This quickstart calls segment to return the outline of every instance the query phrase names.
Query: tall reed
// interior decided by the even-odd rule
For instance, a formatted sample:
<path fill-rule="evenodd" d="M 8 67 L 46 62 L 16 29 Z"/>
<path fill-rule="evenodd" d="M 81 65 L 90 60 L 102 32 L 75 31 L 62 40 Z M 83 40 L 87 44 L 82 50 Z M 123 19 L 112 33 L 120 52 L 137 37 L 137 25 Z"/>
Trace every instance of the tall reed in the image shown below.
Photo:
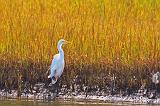
<path fill-rule="evenodd" d="M 65 45 L 64 49 L 66 65 L 64 74 L 62 80 L 65 83 L 70 82 L 78 74 L 83 75 L 83 82 L 90 85 L 92 81 L 96 84 L 102 82 L 97 82 L 96 78 L 102 74 L 99 73 L 104 73 L 107 75 L 110 73 L 115 74 L 119 80 L 119 87 L 124 81 L 128 83 L 134 75 L 138 79 L 150 81 L 149 79 L 151 71 L 158 71 L 160 68 L 160 2 L 156 0 L 92 0 L 41 0 L 0 0 L 0 59 L 1 63 L 0 68 L 1 71 L 0 76 L 0 85 L 4 87 L 4 82 L 11 77 L 15 78 L 18 69 L 24 77 L 27 76 L 28 80 L 33 83 L 40 81 L 47 76 L 46 73 L 54 54 L 57 53 L 56 46 L 57 42 L 61 37 L 73 43 L 71 44 Z"/>

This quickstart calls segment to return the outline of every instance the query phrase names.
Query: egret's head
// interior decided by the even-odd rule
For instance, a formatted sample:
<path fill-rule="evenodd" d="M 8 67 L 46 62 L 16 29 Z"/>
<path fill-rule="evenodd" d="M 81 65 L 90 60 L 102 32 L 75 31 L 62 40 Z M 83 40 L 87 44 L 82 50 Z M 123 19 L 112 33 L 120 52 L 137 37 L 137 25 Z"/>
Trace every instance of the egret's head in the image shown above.
<path fill-rule="evenodd" d="M 65 40 L 64 39 L 60 39 L 58 42 L 58 45 L 61 45 L 65 43 Z"/>
<path fill-rule="evenodd" d="M 58 45 L 60 45 L 69 43 L 71 43 L 63 39 L 61 39 L 58 41 Z"/>
<path fill-rule="evenodd" d="M 60 39 L 58 42 L 57 47 L 59 52 L 64 50 L 62 50 L 62 45 L 67 43 L 71 43 L 63 39 Z"/>
<path fill-rule="evenodd" d="M 63 39 L 61 39 L 58 41 L 57 48 L 62 46 L 63 44 L 67 44 L 69 42 Z"/>

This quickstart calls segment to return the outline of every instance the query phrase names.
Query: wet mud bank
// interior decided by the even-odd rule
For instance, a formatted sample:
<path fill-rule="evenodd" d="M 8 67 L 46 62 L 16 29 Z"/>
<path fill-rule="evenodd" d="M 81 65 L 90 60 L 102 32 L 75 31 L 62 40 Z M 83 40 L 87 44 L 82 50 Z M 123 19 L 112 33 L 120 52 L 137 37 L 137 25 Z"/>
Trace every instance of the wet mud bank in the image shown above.
<path fill-rule="evenodd" d="M 26 88 L 21 91 L 21 93 L 17 90 L 10 90 L 9 93 L 6 89 L 0 90 L 0 98 L 1 100 L 12 99 L 31 100 L 36 101 L 42 101 L 53 102 L 56 100 L 70 101 L 85 102 L 107 103 L 134 104 L 160 104 L 160 96 L 158 92 L 154 90 L 150 91 L 147 91 L 147 89 L 143 89 L 141 88 L 136 92 L 129 95 L 128 93 L 121 93 L 123 92 L 116 93 L 115 91 L 109 90 L 101 89 L 96 86 L 91 88 L 87 86 L 81 85 L 83 86 L 78 85 L 74 85 L 74 90 L 71 85 L 69 88 L 67 85 L 62 85 L 61 87 L 57 84 L 58 85 L 54 85 L 50 84 L 47 88 L 45 85 L 45 83 L 39 83 L 35 84 L 31 92 L 28 88 Z"/>

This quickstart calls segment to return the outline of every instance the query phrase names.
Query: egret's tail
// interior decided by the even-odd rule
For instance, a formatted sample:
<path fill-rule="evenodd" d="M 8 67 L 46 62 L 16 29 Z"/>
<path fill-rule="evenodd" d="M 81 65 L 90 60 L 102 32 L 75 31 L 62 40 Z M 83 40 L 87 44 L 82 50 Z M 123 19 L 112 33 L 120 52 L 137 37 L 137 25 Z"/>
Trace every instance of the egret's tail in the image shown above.
<path fill-rule="evenodd" d="M 51 78 L 50 74 L 48 77 L 49 78 Z"/>

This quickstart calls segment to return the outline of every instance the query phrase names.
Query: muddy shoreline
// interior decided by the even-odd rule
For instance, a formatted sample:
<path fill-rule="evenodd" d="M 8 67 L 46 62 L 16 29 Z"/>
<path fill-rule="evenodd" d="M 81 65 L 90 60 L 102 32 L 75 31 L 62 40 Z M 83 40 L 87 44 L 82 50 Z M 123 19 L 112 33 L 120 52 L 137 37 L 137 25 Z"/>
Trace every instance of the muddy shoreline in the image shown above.
<path fill-rule="evenodd" d="M 6 100 L 17 99 L 29 101 L 38 101 L 49 102 L 53 102 L 56 100 L 68 101 L 85 102 L 103 103 L 107 103 L 126 104 L 160 104 L 160 99 L 159 94 L 154 95 L 154 92 L 150 92 L 150 94 L 149 96 L 142 94 L 145 93 L 139 90 L 137 93 L 134 93 L 130 95 L 115 94 L 107 93 L 102 90 L 100 91 L 95 91 L 93 90 L 89 92 L 81 91 L 78 88 L 73 91 L 71 89 L 67 89 L 66 85 L 63 85 L 61 88 L 60 87 L 58 92 L 55 90 L 54 92 L 51 88 L 53 88 L 53 86 L 49 86 L 51 87 L 49 88 L 45 88 L 44 83 L 37 83 L 33 88 L 32 94 L 29 90 L 28 92 L 24 89 L 25 90 L 21 91 L 21 95 L 18 95 L 18 90 L 12 90 L 9 92 L 4 89 L 2 90 L 0 90 L 0 100 Z"/>
<path fill-rule="evenodd" d="M 42 97 L 37 98 L 35 99 L 34 95 L 29 94 L 29 96 L 28 97 L 24 96 L 21 96 L 21 98 L 18 98 L 16 95 L 15 97 L 10 95 L 11 96 L 5 97 L 7 96 L 0 96 L 0 100 L 17 100 L 28 101 L 45 102 L 63 101 L 68 102 L 66 101 L 71 102 L 76 102 L 93 103 L 98 103 L 96 104 L 100 103 L 103 104 L 107 103 L 108 105 L 108 103 L 121 104 L 134 104 L 145 105 L 150 104 L 159 105 L 160 103 L 160 98 L 152 99 L 146 98 L 148 97 L 136 96 L 123 96 L 117 95 L 111 96 L 113 95 L 103 96 L 94 96 L 88 95 L 87 97 L 84 95 L 71 96 L 67 95 L 62 95 L 64 96 L 60 95 L 60 96 L 55 98 L 55 97 L 50 99 L 49 101 L 49 99 L 45 99 Z"/>

